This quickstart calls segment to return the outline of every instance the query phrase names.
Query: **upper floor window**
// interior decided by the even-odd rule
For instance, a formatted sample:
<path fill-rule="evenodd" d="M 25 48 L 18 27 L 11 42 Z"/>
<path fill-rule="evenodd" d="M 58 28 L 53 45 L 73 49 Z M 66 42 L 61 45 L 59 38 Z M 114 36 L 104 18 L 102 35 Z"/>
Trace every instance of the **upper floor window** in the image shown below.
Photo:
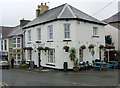
<path fill-rule="evenodd" d="M 5 40 L 4 43 L 5 50 L 7 50 L 7 40 Z"/>
<path fill-rule="evenodd" d="M 17 48 L 20 48 L 21 46 L 21 42 L 20 38 L 17 38 Z"/>
<path fill-rule="evenodd" d="M 16 48 L 16 38 L 13 38 L 13 48 Z"/>
<path fill-rule="evenodd" d="M 98 27 L 93 27 L 93 36 L 99 35 L 98 34 Z"/>
<path fill-rule="evenodd" d="M 28 41 L 31 41 L 31 30 L 28 30 Z"/>
<path fill-rule="evenodd" d="M 38 36 L 38 40 L 41 40 L 41 28 L 38 28 L 37 30 Z"/>
<path fill-rule="evenodd" d="M 53 26 L 51 25 L 52 26 L 48 26 L 49 34 L 49 39 L 53 39 Z"/>
<path fill-rule="evenodd" d="M 21 46 L 21 39 L 19 38 L 13 38 L 13 48 L 20 48 Z"/>
<path fill-rule="evenodd" d="M 3 41 L 1 41 L 1 50 L 3 50 Z"/>
<path fill-rule="evenodd" d="M 64 24 L 64 35 L 65 33 L 64 37 L 66 38 L 70 38 L 70 24 Z"/>

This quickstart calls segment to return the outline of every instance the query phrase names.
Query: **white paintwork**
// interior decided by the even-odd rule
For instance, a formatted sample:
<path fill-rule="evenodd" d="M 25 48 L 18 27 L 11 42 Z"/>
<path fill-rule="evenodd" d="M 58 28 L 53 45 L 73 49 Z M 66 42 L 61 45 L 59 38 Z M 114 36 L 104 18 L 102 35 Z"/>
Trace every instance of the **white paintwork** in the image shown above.
<path fill-rule="evenodd" d="M 118 38 L 118 33 L 120 30 L 119 30 L 116 28 L 108 24 L 108 25 L 105 26 L 105 35 L 111 35 L 112 37 L 112 42 L 114 43 L 116 51 L 117 49 L 118 51 L 118 40 L 119 36 Z M 119 49 L 120 49 L 120 48 L 119 47 Z"/>
<path fill-rule="evenodd" d="M 41 51 L 41 65 L 47 67 L 55 68 L 59 69 L 63 69 L 63 64 L 64 62 L 68 62 L 68 68 L 71 69 L 73 68 L 73 63 L 70 59 L 69 57 L 69 53 L 64 51 L 63 47 L 66 45 L 70 47 L 70 48 L 72 47 L 76 48 L 77 52 L 77 56 L 79 60 L 79 50 L 80 46 L 85 45 L 87 47 L 84 51 L 83 61 L 88 61 L 92 62 L 96 57 L 98 60 L 99 56 L 99 45 L 105 45 L 105 35 L 104 26 L 90 23 L 80 21 L 80 22 L 71 20 L 73 21 L 57 21 L 51 22 L 46 24 L 33 27 L 26 29 L 25 36 L 25 46 L 27 47 L 31 47 L 33 48 L 32 53 L 32 59 L 38 67 L 38 53 L 37 48 L 33 47 L 37 39 L 38 40 L 36 36 L 37 36 L 37 28 L 41 28 L 41 42 L 46 44 L 45 45 L 45 46 L 56 49 L 55 50 L 55 64 L 54 62 L 55 67 L 46 65 L 47 63 L 48 65 L 47 58 L 48 58 L 46 53 L 43 51 Z M 64 38 L 64 24 L 70 24 L 70 40 L 73 40 L 67 44 L 67 42 L 63 42 Z M 51 26 L 49 25 L 53 25 L 53 42 L 47 42 L 48 40 L 47 33 L 48 35 L 48 26 Z M 95 56 L 93 57 L 89 51 L 88 47 L 90 44 L 94 44 L 95 46 Z M 93 27 L 98 27 L 98 30 L 99 38 L 92 38 L 93 34 Z M 27 44 L 28 42 L 28 38 L 27 31 L 30 30 L 31 30 L 32 39 L 31 44 Z M 29 60 L 29 54 L 26 49 L 25 55 L 26 61 Z M 104 58 L 103 54 L 104 50 L 102 53 L 102 59 Z"/>

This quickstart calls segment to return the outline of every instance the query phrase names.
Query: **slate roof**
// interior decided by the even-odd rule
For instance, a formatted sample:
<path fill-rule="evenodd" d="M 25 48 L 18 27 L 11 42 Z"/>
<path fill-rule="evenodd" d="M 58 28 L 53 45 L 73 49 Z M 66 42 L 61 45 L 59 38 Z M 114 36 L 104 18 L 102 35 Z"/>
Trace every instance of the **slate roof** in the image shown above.
<path fill-rule="evenodd" d="M 8 37 L 18 36 L 23 34 L 24 30 L 23 32 L 22 26 L 21 28 L 18 24 L 18 26 L 14 27 L 11 32 L 12 33 L 9 33 Z"/>
<path fill-rule="evenodd" d="M 79 10 L 67 4 L 63 4 L 63 5 L 56 7 L 45 12 L 38 17 L 36 18 L 23 28 L 25 29 L 26 28 L 32 27 L 37 25 L 42 24 L 53 21 L 58 20 L 67 20 L 65 19 L 74 20 L 81 20 L 93 23 L 102 24 L 100 25 L 104 25 L 106 24 L 94 18 Z"/>
<path fill-rule="evenodd" d="M 2 33 L 2 37 L 3 39 L 8 37 L 8 36 L 12 31 L 14 27 L 10 27 L 0 26 L 0 32 Z"/>
<path fill-rule="evenodd" d="M 104 20 L 104 22 L 108 23 L 119 22 L 120 22 L 120 12 L 119 12 L 114 15 Z"/>

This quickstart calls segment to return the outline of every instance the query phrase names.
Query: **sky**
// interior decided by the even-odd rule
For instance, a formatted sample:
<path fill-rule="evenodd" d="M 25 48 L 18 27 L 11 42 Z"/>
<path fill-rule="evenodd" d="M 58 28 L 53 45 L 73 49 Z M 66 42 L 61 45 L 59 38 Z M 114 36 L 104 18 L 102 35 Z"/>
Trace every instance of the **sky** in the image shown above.
<path fill-rule="evenodd" d="M 0 0 L 0 26 L 11 26 L 11 27 L 19 25 L 20 21 L 20 19 L 24 18 L 24 19 L 28 20 L 32 20 L 36 18 L 36 13 L 37 5 L 40 5 L 42 3 L 47 3 L 47 4 L 49 7 L 49 9 L 56 7 L 63 4 L 67 3 L 72 6 L 82 11 L 91 16 L 93 16 L 93 17 L 98 19 L 99 20 L 103 20 L 113 15 L 118 12 L 118 1 L 120 1 L 120 0 Z M 104 8 L 105 6 L 109 4 L 110 2 L 111 4 L 105 8 Z M 99 12 L 96 14 L 94 13 Z M 114 3 L 111 3 L 112 1 Z M 105 9 L 101 10 L 103 8 Z"/>

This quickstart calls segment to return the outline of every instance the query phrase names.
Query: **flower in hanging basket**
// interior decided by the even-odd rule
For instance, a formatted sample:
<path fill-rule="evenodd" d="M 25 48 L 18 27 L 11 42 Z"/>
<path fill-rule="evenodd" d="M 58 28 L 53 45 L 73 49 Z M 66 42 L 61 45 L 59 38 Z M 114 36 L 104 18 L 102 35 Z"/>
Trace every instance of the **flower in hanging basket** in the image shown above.
<path fill-rule="evenodd" d="M 69 47 L 68 46 L 64 46 L 63 49 L 65 49 L 65 52 L 68 52 L 69 51 Z"/>
<path fill-rule="evenodd" d="M 90 44 L 92 45 L 89 45 L 88 49 L 89 47 L 89 49 L 94 48 L 94 45 Z"/>
<path fill-rule="evenodd" d="M 83 45 L 79 48 L 84 49 L 87 47 L 84 45 Z"/>
<path fill-rule="evenodd" d="M 39 49 L 37 50 L 41 50 L 45 49 L 41 46 L 37 48 Z"/>
<path fill-rule="evenodd" d="M 99 47 L 100 49 L 104 49 L 104 45 L 100 45 Z"/>

